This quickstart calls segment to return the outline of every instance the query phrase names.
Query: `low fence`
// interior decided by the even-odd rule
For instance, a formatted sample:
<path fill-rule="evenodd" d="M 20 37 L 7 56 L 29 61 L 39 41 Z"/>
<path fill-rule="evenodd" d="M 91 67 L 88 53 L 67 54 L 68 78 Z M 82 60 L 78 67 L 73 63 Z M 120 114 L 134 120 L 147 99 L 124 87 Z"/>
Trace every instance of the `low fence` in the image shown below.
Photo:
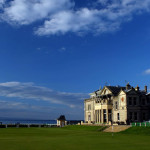
<path fill-rule="evenodd" d="M 150 122 L 134 122 L 136 123 L 131 123 L 132 128 L 133 127 L 137 126 L 146 127 L 150 127 Z"/>
<path fill-rule="evenodd" d="M 24 128 L 37 127 L 41 128 L 42 127 L 57 127 L 57 124 L 0 124 L 0 128 Z"/>

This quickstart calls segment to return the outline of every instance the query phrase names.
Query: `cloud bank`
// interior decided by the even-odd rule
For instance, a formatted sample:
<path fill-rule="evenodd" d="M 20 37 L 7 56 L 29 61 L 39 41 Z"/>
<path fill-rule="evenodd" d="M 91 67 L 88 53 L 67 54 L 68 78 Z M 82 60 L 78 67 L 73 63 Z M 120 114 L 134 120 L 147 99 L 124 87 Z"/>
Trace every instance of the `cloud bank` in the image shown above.
<path fill-rule="evenodd" d="M 65 115 L 67 119 L 75 119 L 73 120 L 79 119 L 83 119 L 83 109 L 78 108 L 62 107 L 53 106 L 50 104 L 45 105 L 33 104 L 28 101 L 24 102 L 20 101 L 6 100 L 3 99 L 2 101 L 0 98 L 0 118 L 8 119 L 6 118 L 15 119 L 35 119 L 39 120 L 39 119 L 43 120 L 57 119 L 60 115 L 64 114 Z"/>
<path fill-rule="evenodd" d="M 6 3 L 4 0 L 0 0 L 1 16 L 1 20 L 5 21 L 11 24 L 24 25 L 28 25 L 35 22 L 40 21 L 41 25 L 42 26 L 36 27 L 35 34 L 42 36 L 47 35 L 61 34 L 65 34 L 71 32 L 79 34 L 83 33 L 84 34 L 88 33 L 99 34 L 109 32 L 113 32 L 119 30 L 122 23 L 132 20 L 133 16 L 147 12 L 150 13 L 150 1 L 148 0 L 109 0 L 97 0 L 95 5 L 90 6 L 92 7 L 86 7 L 76 8 L 75 2 L 68 0 L 29 0 L 12 0 Z"/>
<path fill-rule="evenodd" d="M 28 83 L 12 82 L 8 82 L 4 83 L 0 83 L 0 96 L 8 97 L 13 98 L 13 97 L 17 98 L 26 99 L 31 99 L 38 100 L 47 101 L 51 103 L 60 104 L 68 106 L 72 108 L 75 107 L 82 108 L 83 106 L 83 99 L 87 97 L 88 95 L 89 94 L 77 93 L 73 93 L 61 92 L 55 91 L 51 89 L 45 87 L 37 86 L 32 83 Z"/>

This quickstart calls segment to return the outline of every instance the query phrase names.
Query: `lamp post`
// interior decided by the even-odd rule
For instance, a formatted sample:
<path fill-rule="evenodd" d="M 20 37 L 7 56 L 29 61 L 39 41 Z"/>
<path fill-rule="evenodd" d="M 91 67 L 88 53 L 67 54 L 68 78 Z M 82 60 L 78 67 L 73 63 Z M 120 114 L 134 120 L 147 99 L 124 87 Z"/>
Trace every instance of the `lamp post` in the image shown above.
<path fill-rule="evenodd" d="M 113 107 L 112 112 L 112 138 L 114 135 L 113 133 L 114 129 L 113 123 L 114 119 L 114 103 L 113 101 L 113 105 L 112 109 Z"/>

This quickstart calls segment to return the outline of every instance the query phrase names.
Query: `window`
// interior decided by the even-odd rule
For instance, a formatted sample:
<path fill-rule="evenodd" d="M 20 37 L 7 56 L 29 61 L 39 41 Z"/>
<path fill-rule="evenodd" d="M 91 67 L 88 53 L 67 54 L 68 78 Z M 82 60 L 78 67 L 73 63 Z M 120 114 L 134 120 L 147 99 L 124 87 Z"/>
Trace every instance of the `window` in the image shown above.
<path fill-rule="evenodd" d="M 134 105 L 137 105 L 137 100 L 135 96 L 133 100 Z"/>
<path fill-rule="evenodd" d="M 137 112 L 134 112 L 134 120 L 137 121 Z"/>
<path fill-rule="evenodd" d="M 118 102 L 115 102 L 115 108 L 117 111 L 118 107 Z"/>
<path fill-rule="evenodd" d="M 91 105 L 89 103 L 88 108 L 88 110 L 91 110 Z"/>
<path fill-rule="evenodd" d="M 131 107 L 132 103 L 132 97 L 129 97 L 129 104 Z"/>
<path fill-rule="evenodd" d="M 146 119 L 146 114 L 147 113 L 143 112 L 143 121 L 147 120 Z"/>
<path fill-rule="evenodd" d="M 95 102 L 96 103 L 100 103 L 100 99 L 96 99 Z"/>
<path fill-rule="evenodd" d="M 106 109 L 103 109 L 103 113 L 105 114 L 106 113 Z"/>
<path fill-rule="evenodd" d="M 110 109 L 108 109 L 108 113 L 112 113 L 112 110 Z"/>
<path fill-rule="evenodd" d="M 99 99 L 96 99 L 96 103 L 99 103 Z"/>
<path fill-rule="evenodd" d="M 147 100 L 147 104 L 149 104 L 150 100 L 148 97 Z"/>
<path fill-rule="evenodd" d="M 108 104 L 111 104 L 111 100 L 108 100 Z"/>
<path fill-rule="evenodd" d="M 129 116 L 130 121 L 132 121 L 132 111 L 131 113 L 130 111 Z"/>
<path fill-rule="evenodd" d="M 112 110 L 110 109 L 108 109 L 108 121 L 112 121 Z"/>
<path fill-rule="evenodd" d="M 150 98 L 147 98 L 147 104 L 150 104 Z"/>
<path fill-rule="evenodd" d="M 88 121 L 91 121 L 91 115 L 88 115 Z"/>
<path fill-rule="evenodd" d="M 145 99 L 142 99 L 142 105 L 143 105 L 147 104 L 145 103 Z"/>
<path fill-rule="evenodd" d="M 120 120 L 120 115 L 121 114 L 117 113 L 117 119 Z"/>

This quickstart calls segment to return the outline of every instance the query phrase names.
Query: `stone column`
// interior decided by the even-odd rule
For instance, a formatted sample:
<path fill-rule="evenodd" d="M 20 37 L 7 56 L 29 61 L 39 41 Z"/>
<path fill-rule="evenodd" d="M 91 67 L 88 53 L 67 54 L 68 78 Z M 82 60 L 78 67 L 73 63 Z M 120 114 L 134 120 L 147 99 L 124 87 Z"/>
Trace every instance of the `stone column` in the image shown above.
<path fill-rule="evenodd" d="M 103 123 L 103 109 L 101 109 L 101 123 Z"/>
<path fill-rule="evenodd" d="M 97 124 L 98 122 L 98 109 L 97 111 Z"/>
<path fill-rule="evenodd" d="M 96 122 L 96 109 L 95 111 L 95 116 L 94 114 L 95 124 Z"/>
<path fill-rule="evenodd" d="M 99 124 L 99 110 L 97 110 L 98 112 L 98 121 L 97 121 Z"/>
<path fill-rule="evenodd" d="M 99 120 L 101 124 L 101 110 L 98 111 L 100 111 L 99 113 L 100 115 L 99 116 Z"/>
<path fill-rule="evenodd" d="M 108 124 L 108 109 L 107 107 L 106 112 L 107 122 Z"/>
<path fill-rule="evenodd" d="M 95 109 L 95 123 L 97 123 L 97 111 Z"/>

